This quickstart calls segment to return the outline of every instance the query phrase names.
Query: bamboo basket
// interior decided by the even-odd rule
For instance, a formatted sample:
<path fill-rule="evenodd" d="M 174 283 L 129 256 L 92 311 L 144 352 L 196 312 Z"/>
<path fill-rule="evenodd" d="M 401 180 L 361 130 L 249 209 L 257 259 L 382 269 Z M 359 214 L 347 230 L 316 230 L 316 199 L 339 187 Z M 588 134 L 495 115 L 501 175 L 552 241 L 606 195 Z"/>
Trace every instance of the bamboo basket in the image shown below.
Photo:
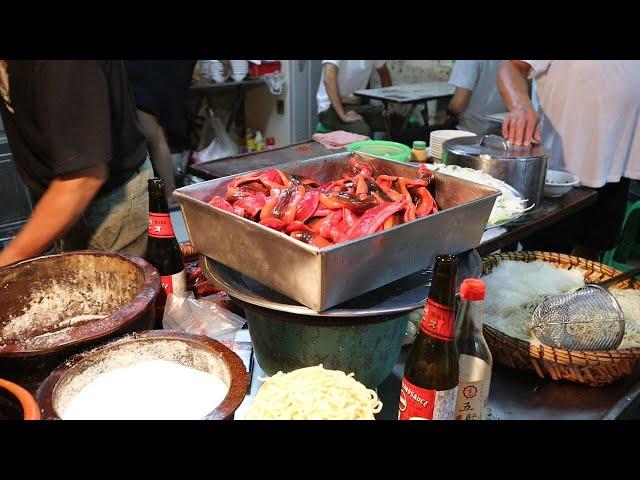
<path fill-rule="evenodd" d="M 485 324 L 483 331 L 495 361 L 503 365 L 517 369 L 532 370 L 540 377 L 574 382 L 596 387 L 608 384 L 625 375 L 631 374 L 640 359 L 640 348 L 635 348 L 605 351 L 569 351 L 541 345 L 534 345 L 526 341 L 509 336 Z M 570 269 L 578 266 L 585 271 L 585 283 L 596 282 L 613 277 L 620 272 L 604 264 L 581 258 L 563 254 L 544 252 L 507 252 L 483 257 L 483 276 L 489 273 L 503 260 L 531 261 L 542 260 L 561 268 Z M 616 288 L 640 288 L 640 281 L 628 280 L 617 285 Z"/>

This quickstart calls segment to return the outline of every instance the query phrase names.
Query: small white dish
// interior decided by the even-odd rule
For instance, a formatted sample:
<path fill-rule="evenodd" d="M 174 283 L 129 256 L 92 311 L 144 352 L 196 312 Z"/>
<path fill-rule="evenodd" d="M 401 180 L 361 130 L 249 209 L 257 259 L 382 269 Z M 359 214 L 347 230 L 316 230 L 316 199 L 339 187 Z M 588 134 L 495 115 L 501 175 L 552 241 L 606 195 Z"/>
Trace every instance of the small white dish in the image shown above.
<path fill-rule="evenodd" d="M 560 197 L 570 191 L 574 186 L 578 185 L 580 181 L 578 177 L 570 173 L 556 170 L 548 170 L 547 172 L 545 184 L 543 192 L 545 196 L 555 198 Z"/>

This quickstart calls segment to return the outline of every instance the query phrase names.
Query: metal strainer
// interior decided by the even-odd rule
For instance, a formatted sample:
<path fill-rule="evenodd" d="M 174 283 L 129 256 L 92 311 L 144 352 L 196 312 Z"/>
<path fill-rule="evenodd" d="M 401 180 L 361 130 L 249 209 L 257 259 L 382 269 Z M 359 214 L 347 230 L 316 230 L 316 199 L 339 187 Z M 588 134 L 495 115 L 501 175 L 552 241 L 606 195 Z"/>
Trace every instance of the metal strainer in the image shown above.
<path fill-rule="evenodd" d="M 605 350 L 615 349 L 621 343 L 625 329 L 625 319 L 621 308 L 615 297 L 605 289 L 640 273 L 640 268 L 635 268 L 598 284 L 588 284 L 571 293 L 546 297 L 535 309 L 532 316 L 532 326 L 534 334 L 543 344 L 556 348 L 582 351 Z"/>

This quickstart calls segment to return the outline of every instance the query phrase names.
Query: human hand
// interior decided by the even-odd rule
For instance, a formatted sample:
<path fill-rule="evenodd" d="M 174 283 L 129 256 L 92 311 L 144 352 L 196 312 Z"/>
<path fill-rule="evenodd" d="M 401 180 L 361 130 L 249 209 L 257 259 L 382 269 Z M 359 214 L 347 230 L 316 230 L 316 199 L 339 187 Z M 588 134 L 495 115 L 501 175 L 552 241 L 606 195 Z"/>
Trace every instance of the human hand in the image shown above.
<path fill-rule="evenodd" d="M 538 115 L 534 108 L 530 106 L 518 107 L 510 112 L 506 117 L 502 125 L 502 133 L 504 138 L 508 140 L 510 144 L 517 146 L 523 145 L 528 146 L 532 141 L 539 142 L 541 141 L 540 123 Z"/>
<path fill-rule="evenodd" d="M 352 123 L 361 120 L 363 120 L 363 117 L 354 111 L 349 111 L 345 113 L 345 115 L 340 119 L 345 123 Z"/>

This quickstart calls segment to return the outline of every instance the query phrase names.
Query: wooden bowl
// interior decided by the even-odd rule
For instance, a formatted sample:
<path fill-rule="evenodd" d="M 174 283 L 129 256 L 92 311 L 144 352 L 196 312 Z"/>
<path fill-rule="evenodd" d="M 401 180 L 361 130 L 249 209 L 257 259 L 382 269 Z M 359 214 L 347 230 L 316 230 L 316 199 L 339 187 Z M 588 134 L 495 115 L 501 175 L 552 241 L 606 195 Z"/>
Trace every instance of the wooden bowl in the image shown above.
<path fill-rule="evenodd" d="M 63 254 L 44 256 L 0 268 L 0 370 L 5 378 L 15 381 L 34 393 L 38 385 L 61 360 L 83 348 L 120 334 L 153 328 L 153 315 L 154 303 L 160 289 L 159 275 L 152 265 L 139 258 L 95 251 L 77 251 Z M 88 321 L 76 321 L 89 315 L 99 315 L 105 318 Z M 75 320 L 67 326 L 71 319 Z"/>
<path fill-rule="evenodd" d="M 243 362 L 235 353 L 221 343 L 208 337 L 172 331 L 155 330 L 137 333 L 110 342 L 98 348 L 75 355 L 55 369 L 42 384 L 37 393 L 38 403 L 42 406 L 43 418 L 48 419 L 62 419 L 68 401 L 99 374 L 117 368 L 129 366 L 140 361 L 162 359 L 217 375 L 229 388 L 223 401 L 203 418 L 209 420 L 219 420 L 232 419 L 235 411 L 245 398 L 248 375 Z"/>
<path fill-rule="evenodd" d="M 25 420 L 40 420 L 40 409 L 34 397 L 27 390 L 16 384 L 0 378 L 0 420 L 13 420 L 21 418 Z"/>

